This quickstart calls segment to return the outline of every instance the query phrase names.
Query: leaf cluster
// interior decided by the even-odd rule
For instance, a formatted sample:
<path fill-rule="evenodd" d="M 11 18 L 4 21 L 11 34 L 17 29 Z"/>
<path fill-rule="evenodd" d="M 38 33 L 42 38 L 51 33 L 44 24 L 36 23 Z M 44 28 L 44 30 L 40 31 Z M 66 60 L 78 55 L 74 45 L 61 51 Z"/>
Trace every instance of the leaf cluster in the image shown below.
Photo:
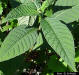
<path fill-rule="evenodd" d="M 1 0 L 0 1 L 0 16 L 1 14 L 0 23 L 0 47 L 0 70 L 4 73 L 1 75 L 10 75 L 9 71 L 7 70 L 11 70 L 12 75 L 20 75 L 21 74 L 23 69 L 27 69 L 30 68 L 29 73 L 31 72 L 32 65 L 33 67 L 34 65 L 36 69 L 37 71 L 37 66 L 35 66 L 36 65 L 40 66 L 41 69 L 42 67 L 41 74 L 46 75 L 53 74 L 53 72 L 68 72 L 66 71 L 73 72 L 77 72 L 78 70 L 79 56 L 79 34 L 78 36 L 79 28 L 79 0 L 9 0 L 4 2 L 6 3 L 2 3 L 5 1 Z M 10 65 L 12 67 L 8 68 L 10 67 L 6 67 Z M 26 65 L 30 65 L 31 67 L 30 67 Z M 44 66 L 42 65 L 43 63 L 44 65 Z M 18 71 L 19 73 L 19 74 L 17 73 Z M 7 9 L 9 10 L 4 10 Z M 4 12 L 6 11 L 7 13 Z M 22 68 L 21 66 L 22 64 Z M 26 75 L 26 72 L 25 73 Z"/>

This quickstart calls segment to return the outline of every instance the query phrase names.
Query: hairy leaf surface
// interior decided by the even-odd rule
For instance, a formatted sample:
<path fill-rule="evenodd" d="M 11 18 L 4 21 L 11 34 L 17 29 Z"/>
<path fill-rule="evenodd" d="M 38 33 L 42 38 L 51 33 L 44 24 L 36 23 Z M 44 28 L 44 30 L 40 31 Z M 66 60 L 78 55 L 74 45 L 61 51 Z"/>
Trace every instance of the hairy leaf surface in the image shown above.
<path fill-rule="evenodd" d="M 66 26 L 67 25 L 62 24 L 60 21 L 51 19 L 52 18 L 46 18 L 46 19 L 41 21 L 41 24 L 44 35 L 47 41 L 51 47 L 55 50 L 57 54 L 59 54 L 66 63 L 75 71 L 76 71 L 75 68 L 75 62 L 74 64 L 75 54 L 74 43 L 73 38 L 69 30 Z"/>
<path fill-rule="evenodd" d="M 4 21 L 4 22 L 7 21 L 11 20 L 16 19 L 23 16 L 34 16 L 38 14 L 37 9 L 34 3 L 30 2 L 31 3 L 26 3 L 22 4 L 19 6 L 10 11 L 5 20 Z"/>
<path fill-rule="evenodd" d="M 79 0 L 57 0 L 55 5 L 58 6 L 73 6 L 79 4 Z"/>
<path fill-rule="evenodd" d="M 33 28 L 26 28 L 26 25 L 23 25 L 18 27 L 14 29 L 13 29 L 4 41 L 1 47 L 0 52 L 0 62 L 7 60 L 8 60 L 17 56 L 21 54 L 22 54 L 28 50 L 32 47 L 33 47 L 34 43 L 35 44 L 37 37 L 37 29 Z"/>
<path fill-rule="evenodd" d="M 29 21 L 29 16 L 24 16 L 19 18 L 18 19 L 18 24 L 21 25 L 28 25 Z"/>
<path fill-rule="evenodd" d="M 75 21 L 79 19 L 79 5 L 77 5 L 71 8 L 71 9 L 59 11 L 55 13 L 53 13 L 55 14 L 51 16 L 51 18 L 64 21 L 64 22 L 69 23 Z"/>

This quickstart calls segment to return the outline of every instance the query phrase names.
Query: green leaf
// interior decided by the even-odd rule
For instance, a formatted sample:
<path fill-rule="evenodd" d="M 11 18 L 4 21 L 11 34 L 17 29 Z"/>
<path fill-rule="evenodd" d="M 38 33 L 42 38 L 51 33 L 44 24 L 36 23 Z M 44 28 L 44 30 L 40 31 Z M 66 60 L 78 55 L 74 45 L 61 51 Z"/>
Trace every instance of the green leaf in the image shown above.
<path fill-rule="evenodd" d="M 26 3 L 30 3 L 30 2 L 34 3 L 38 10 L 41 6 L 40 0 L 32 0 L 34 1 L 30 0 L 10 0 L 11 6 L 14 7 L 18 6 L 18 4 L 22 3 L 20 4 Z M 26 24 L 28 27 L 28 24 L 32 26 L 35 21 L 36 17 L 37 16 L 30 16 L 32 17 L 27 16 L 23 16 L 23 17 L 18 18 L 18 24 L 21 25 Z"/>
<path fill-rule="evenodd" d="M 41 0 L 33 0 L 33 1 L 35 4 L 38 10 L 41 6 Z"/>
<path fill-rule="evenodd" d="M 18 20 L 19 25 L 25 24 L 28 25 L 32 26 L 34 23 L 36 19 L 36 16 L 22 16 L 24 17 L 20 17 Z M 21 0 L 21 3 L 29 2 L 33 2 L 37 8 L 37 11 L 41 6 L 40 0 L 32 0 L 34 1 L 30 0 Z"/>
<path fill-rule="evenodd" d="M 4 62 L 0 62 L 0 70 L 3 71 L 4 75 L 21 75 L 16 73 L 20 72 L 20 74 L 23 70 L 24 69 L 26 68 L 27 69 L 29 65 L 30 64 L 26 63 L 24 59 L 26 57 L 24 55 L 20 55 L 20 56 L 14 58 L 10 60 Z M 1 75 L 1 74 L 0 73 L 0 75 Z"/>
<path fill-rule="evenodd" d="M 79 5 L 77 5 L 75 6 L 70 9 L 59 11 L 55 13 L 50 17 L 57 20 L 61 20 L 67 23 L 69 23 L 75 21 L 79 19 L 79 10 L 78 12 L 79 8 Z"/>
<path fill-rule="evenodd" d="M 55 0 L 45 0 L 42 5 L 41 7 L 41 11 L 44 12 L 45 9 L 49 6 L 53 4 Z"/>
<path fill-rule="evenodd" d="M 53 13 L 52 9 L 48 9 L 47 11 L 46 9 L 45 16 L 50 17 L 51 17 Z"/>
<path fill-rule="evenodd" d="M 5 32 L 6 31 L 10 28 L 12 28 L 12 26 L 10 25 L 6 25 L 2 27 L 1 32 Z"/>
<path fill-rule="evenodd" d="M 75 71 L 76 71 L 75 66 L 75 62 L 74 64 L 75 59 L 74 61 L 75 58 L 75 55 L 74 42 L 73 38 L 69 30 L 66 26 L 67 25 L 65 25 L 59 21 L 57 20 L 55 20 L 51 18 L 46 18 L 46 19 L 41 21 L 41 26 L 45 37 L 50 46 L 55 50 L 57 54 L 59 54 L 64 61 Z"/>
<path fill-rule="evenodd" d="M 43 44 L 43 40 L 42 35 L 43 34 L 39 33 L 39 36 L 38 36 L 36 44 L 33 49 L 35 50 L 37 48 Z"/>
<path fill-rule="evenodd" d="M 32 0 L 19 0 L 19 2 L 23 3 L 28 2 L 32 2 Z"/>
<path fill-rule="evenodd" d="M 53 72 L 66 72 L 66 68 L 67 69 L 61 62 L 59 62 L 56 55 L 52 55 L 54 56 L 51 56 L 47 63 L 48 67 L 48 69 L 52 71 Z"/>
<path fill-rule="evenodd" d="M 37 17 L 35 16 L 30 16 L 29 19 L 29 23 L 28 24 L 29 26 L 33 26 L 34 23 Z"/>
<path fill-rule="evenodd" d="M 28 2 L 32 2 L 32 0 L 9 0 L 11 6 L 14 8 L 20 5 L 20 4 Z"/>
<path fill-rule="evenodd" d="M 2 15 L 3 10 L 2 3 L 0 0 L 0 15 Z"/>
<path fill-rule="evenodd" d="M 16 7 L 21 4 L 26 3 L 28 3 L 33 2 L 36 6 L 38 10 L 41 6 L 41 4 L 40 0 L 9 0 L 12 7 Z"/>
<path fill-rule="evenodd" d="M 0 69 L 0 75 L 4 75 L 2 71 Z"/>
<path fill-rule="evenodd" d="M 33 28 L 26 28 L 26 25 L 22 25 L 22 26 L 17 27 L 11 31 L 7 37 L 4 41 L 1 47 L 0 52 L 0 62 L 8 60 L 17 56 L 21 54 L 22 54 L 27 51 L 31 48 L 32 48 L 36 41 L 37 37 L 37 29 Z"/>
<path fill-rule="evenodd" d="M 57 0 L 55 5 L 58 6 L 73 6 L 79 4 L 79 0 Z"/>
<path fill-rule="evenodd" d="M 75 58 L 75 62 L 79 62 L 79 50 L 77 50 L 76 53 Z"/>
<path fill-rule="evenodd" d="M 20 25 L 33 26 L 34 23 L 36 19 L 36 16 L 25 16 L 18 18 L 18 24 Z"/>
<path fill-rule="evenodd" d="M 18 24 L 21 25 L 27 25 L 28 27 L 29 20 L 29 16 L 25 16 L 18 18 Z"/>
<path fill-rule="evenodd" d="M 21 5 L 15 8 L 11 11 L 9 13 L 3 22 L 5 22 L 11 20 L 16 19 L 23 16 L 34 16 L 38 14 L 38 12 L 36 7 L 34 3 L 30 2 L 30 3 L 19 4 Z"/>
<path fill-rule="evenodd" d="M 79 62 L 79 56 L 75 58 L 75 62 Z"/>

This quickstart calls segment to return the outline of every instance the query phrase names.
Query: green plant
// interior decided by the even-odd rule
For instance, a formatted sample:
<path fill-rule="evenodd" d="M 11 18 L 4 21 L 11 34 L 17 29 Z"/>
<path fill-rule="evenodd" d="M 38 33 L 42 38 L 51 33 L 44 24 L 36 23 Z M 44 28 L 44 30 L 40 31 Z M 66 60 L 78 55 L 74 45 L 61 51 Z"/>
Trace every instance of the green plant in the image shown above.
<path fill-rule="evenodd" d="M 2 42 L 0 50 L 0 58 L 1 66 L 6 64 L 8 62 L 9 64 L 11 60 L 11 63 L 14 63 L 14 61 L 13 61 L 14 59 L 16 64 L 18 63 L 21 67 L 21 64 L 19 63 L 24 63 L 24 61 L 23 59 L 25 56 L 21 59 L 23 61 L 19 62 L 15 60 L 17 59 L 20 59 L 20 56 L 18 55 L 22 55 L 22 57 L 24 53 L 29 54 L 29 53 L 35 51 L 38 55 L 39 53 L 41 54 L 40 58 L 34 58 L 32 57 L 30 58 L 34 60 L 32 62 L 36 64 L 43 63 L 43 61 L 47 61 L 45 62 L 47 63 L 45 67 L 46 69 L 42 72 L 44 73 L 47 75 L 50 72 L 47 70 L 51 70 L 52 74 L 50 75 L 52 75 L 54 71 L 58 71 L 57 68 L 58 67 L 62 73 L 62 71 L 65 72 L 66 72 L 68 67 L 69 70 L 67 71 L 72 71 L 77 72 L 77 69 L 75 64 L 75 60 L 77 61 L 79 62 L 78 57 L 75 59 L 75 50 L 76 50 L 74 45 L 74 41 L 76 38 L 74 33 L 75 25 L 79 24 L 79 20 L 78 22 L 79 16 L 79 0 L 46 0 L 42 1 L 38 0 L 20 0 L 22 1 L 16 0 L 9 0 L 9 3 L 10 1 L 12 8 L 8 11 L 10 11 L 6 18 L 3 18 L 2 21 L 3 24 L 7 22 L 11 25 L 7 26 L 2 27 L 5 29 L 1 29 L 2 32 L 6 31 L 9 29 L 10 32 L 3 42 Z M 0 10 L 2 10 L 2 6 L 1 8 L 0 6 Z M 56 66 L 58 62 L 59 65 L 58 66 Z M 61 64 L 62 65 L 61 70 L 60 67 Z M 16 24 L 16 26 L 12 26 L 15 24 Z M 46 74 L 46 70 L 48 73 Z M 4 11 L 1 11 L 1 12 L 2 13 Z M 9 75 L 8 72 L 6 73 Z M 13 21 L 16 20 L 18 20 L 17 21 Z M 56 69 L 54 68 L 55 66 L 56 68 Z M 3 73 L 5 71 L 4 69 Z M 78 45 L 77 48 L 78 50 Z M 43 60 L 40 59 L 42 58 Z M 16 22 L 18 21 L 18 23 Z M 72 35 L 73 33 L 73 37 Z M 25 66 L 24 64 L 23 66 Z M 14 69 L 16 69 L 15 67 Z M 1 3 L 0 5 L 1 6 Z M 56 54 L 53 54 L 54 53 Z M 7 62 L 4 62 L 5 61 Z M 53 64 L 55 65 L 52 65 Z"/>

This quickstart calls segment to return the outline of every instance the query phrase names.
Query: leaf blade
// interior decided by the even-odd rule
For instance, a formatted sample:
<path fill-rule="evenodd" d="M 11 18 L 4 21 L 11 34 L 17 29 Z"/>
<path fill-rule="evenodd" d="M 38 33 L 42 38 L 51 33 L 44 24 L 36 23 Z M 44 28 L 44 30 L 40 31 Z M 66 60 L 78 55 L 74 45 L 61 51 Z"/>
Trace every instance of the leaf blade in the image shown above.
<path fill-rule="evenodd" d="M 31 2 L 29 3 L 20 4 L 19 6 L 15 8 L 11 11 L 9 13 L 5 19 L 2 21 L 5 22 L 11 20 L 16 19 L 23 16 L 36 16 L 38 13 L 37 9 L 34 3 Z"/>
<path fill-rule="evenodd" d="M 26 51 L 28 51 L 32 46 L 33 48 L 34 43 L 36 42 L 37 36 L 37 29 L 32 28 L 30 29 L 27 28 L 26 30 L 26 25 L 23 25 L 21 26 L 16 27 L 14 30 L 12 30 L 3 43 L 1 47 L 0 54 L 0 62 L 8 60 L 22 54 Z"/>
<path fill-rule="evenodd" d="M 57 0 L 55 5 L 58 6 L 73 6 L 78 4 L 79 2 L 79 0 Z"/>
<path fill-rule="evenodd" d="M 75 71 L 76 71 L 75 67 L 74 58 L 75 60 L 75 55 L 74 42 L 71 34 L 67 27 L 59 21 L 58 20 L 54 20 L 50 18 L 46 18 L 46 19 L 41 21 L 41 25 L 42 27 L 43 33 L 47 41 L 51 47 L 55 50 L 57 54 L 59 54 L 66 63 Z M 67 35 L 64 35 L 65 34 Z"/>
<path fill-rule="evenodd" d="M 71 8 L 71 9 L 59 11 L 55 13 L 51 16 L 51 18 L 63 21 L 66 23 L 69 23 L 75 21 L 79 19 L 79 10 L 78 12 L 79 8 L 79 5 L 77 5 Z"/>

